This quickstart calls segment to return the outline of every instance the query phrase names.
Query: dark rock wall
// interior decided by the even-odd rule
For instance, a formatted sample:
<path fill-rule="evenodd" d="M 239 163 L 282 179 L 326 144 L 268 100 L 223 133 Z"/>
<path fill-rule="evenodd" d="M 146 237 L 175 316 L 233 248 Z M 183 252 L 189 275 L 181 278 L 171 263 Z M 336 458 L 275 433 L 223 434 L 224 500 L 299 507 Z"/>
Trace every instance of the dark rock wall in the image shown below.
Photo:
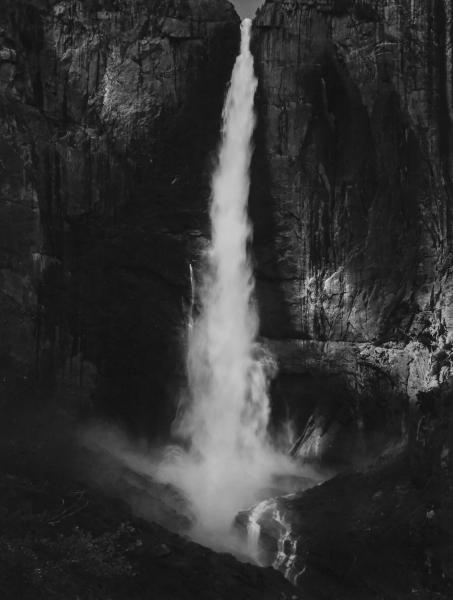
<path fill-rule="evenodd" d="M 362 1 L 268 0 L 256 18 L 254 45 L 260 82 L 258 105 L 261 132 L 256 164 L 252 209 L 257 225 L 255 244 L 264 336 L 278 341 L 278 353 L 284 373 L 300 375 L 290 386 L 301 403 L 310 380 L 331 378 L 330 397 L 339 395 L 339 385 L 349 389 L 352 430 L 390 423 L 393 432 L 404 431 L 402 420 L 407 398 L 414 400 L 418 391 L 447 379 L 451 371 L 452 287 L 452 227 L 453 121 L 452 3 L 444 0 Z"/>
<path fill-rule="evenodd" d="M 0 10 L 0 141 L 0 331 L 0 365 L 2 392 L 7 384 L 10 373 L 17 372 L 23 377 L 29 376 L 35 353 L 34 335 L 38 307 L 35 262 L 42 242 L 39 219 L 39 192 L 41 188 L 40 168 L 43 144 L 50 135 L 50 130 L 45 120 L 34 105 L 34 93 L 31 75 L 32 61 L 25 61 L 26 49 L 31 44 L 30 37 L 36 34 L 36 46 L 40 46 L 40 39 L 35 30 L 34 9 L 27 6 L 13 15 L 12 5 L 3 3 Z M 20 14 L 24 28 L 30 27 L 29 38 L 22 37 L 14 23 Z"/>
<path fill-rule="evenodd" d="M 0 357 L 5 368 L 13 363 L 25 377 L 34 371 L 50 394 L 84 401 L 123 418 L 132 420 L 150 433 L 166 429 L 183 373 L 182 359 L 185 316 L 190 295 L 189 262 L 197 253 L 206 232 L 210 165 L 217 142 L 223 96 L 238 44 L 238 18 L 231 5 L 223 0 L 123 1 L 112 0 L 32 2 L 3 2 L 0 11 L 1 32 L 0 67 L 2 126 L 1 158 L 1 246 L 0 255 L 2 326 L 0 340 Z"/>

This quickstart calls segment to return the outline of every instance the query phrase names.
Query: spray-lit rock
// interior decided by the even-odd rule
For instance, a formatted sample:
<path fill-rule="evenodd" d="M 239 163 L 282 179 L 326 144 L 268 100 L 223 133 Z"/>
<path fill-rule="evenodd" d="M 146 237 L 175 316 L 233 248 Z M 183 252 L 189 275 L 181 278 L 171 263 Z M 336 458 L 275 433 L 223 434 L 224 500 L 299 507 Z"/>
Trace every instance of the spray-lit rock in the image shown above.
<path fill-rule="evenodd" d="M 451 559 L 452 539 L 451 522 L 453 511 L 452 495 L 444 495 L 449 487 L 421 488 L 408 476 L 410 469 L 405 460 L 400 463 L 376 468 L 366 474 L 354 473 L 337 477 L 304 493 L 268 501 L 258 508 L 259 551 L 257 555 L 263 566 L 273 565 L 301 589 L 301 595 L 318 599 L 363 600 L 419 598 L 417 599 L 449 598 L 452 592 L 452 564 Z M 241 514 L 237 524 L 245 531 L 250 515 Z"/>
<path fill-rule="evenodd" d="M 449 335 L 452 328 L 451 206 L 452 198 L 452 128 L 451 3 L 442 1 L 317 1 L 294 0 L 278 2 L 266 1 L 255 22 L 255 48 L 260 84 L 260 120 L 254 201 L 259 285 L 265 336 L 279 340 L 282 367 L 293 376 L 280 384 L 300 402 L 311 402 L 303 390 L 310 387 L 313 373 L 331 378 L 331 398 L 341 385 L 350 398 L 348 408 L 360 430 L 363 411 L 383 412 L 379 405 L 384 398 L 402 416 L 407 398 L 414 399 L 416 391 L 444 381 L 451 369 Z M 286 350 L 284 339 L 300 339 L 298 357 L 293 341 Z M 339 423 L 331 412 L 323 417 Z M 289 354 L 294 369 L 285 361 Z"/>

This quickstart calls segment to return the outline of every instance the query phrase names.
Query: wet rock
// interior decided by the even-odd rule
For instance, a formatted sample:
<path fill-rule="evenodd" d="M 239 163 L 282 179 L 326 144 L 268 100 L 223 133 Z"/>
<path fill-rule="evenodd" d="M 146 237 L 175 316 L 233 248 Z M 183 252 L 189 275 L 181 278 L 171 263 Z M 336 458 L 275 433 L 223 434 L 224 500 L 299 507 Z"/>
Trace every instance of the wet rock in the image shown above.
<path fill-rule="evenodd" d="M 354 473 L 339 476 L 304 493 L 276 499 L 262 509 L 258 522 L 260 531 L 258 555 L 263 564 L 271 564 L 300 588 L 302 594 L 321 599 L 334 598 L 348 600 L 407 599 L 416 591 L 422 598 L 450 598 L 453 582 L 451 575 L 451 560 L 453 537 L 449 521 L 453 509 L 451 489 L 451 480 L 421 489 L 416 487 L 409 477 L 410 471 L 407 461 L 380 466 L 365 474 Z M 244 531 L 250 515 L 245 513 L 238 516 L 237 525 Z"/>

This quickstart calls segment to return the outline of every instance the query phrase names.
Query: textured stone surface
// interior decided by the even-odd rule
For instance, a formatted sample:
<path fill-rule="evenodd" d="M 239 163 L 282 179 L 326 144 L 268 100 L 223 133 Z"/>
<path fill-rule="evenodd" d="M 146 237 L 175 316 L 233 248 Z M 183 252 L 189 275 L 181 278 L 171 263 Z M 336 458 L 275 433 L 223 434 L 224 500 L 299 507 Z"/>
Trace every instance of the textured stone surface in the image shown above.
<path fill-rule="evenodd" d="M 421 343 L 414 342 L 406 346 L 393 344 L 381 347 L 369 343 L 353 344 L 346 342 L 325 342 L 296 340 L 267 342 L 273 353 L 279 358 L 281 383 L 276 384 L 276 395 L 289 404 L 295 423 L 293 452 L 309 460 L 321 459 L 336 462 L 349 461 L 360 466 L 384 450 L 395 450 L 401 442 L 407 442 L 409 423 L 416 412 L 414 408 L 419 390 L 438 385 L 430 353 Z M 291 391 L 284 390 L 284 382 L 289 377 Z"/>
<path fill-rule="evenodd" d="M 314 340 L 314 360 L 326 354 L 316 367 L 329 376 L 345 369 L 343 381 L 347 387 L 360 387 L 377 401 L 385 394 L 386 381 L 399 392 L 415 396 L 415 392 L 446 378 L 451 368 L 449 337 L 452 326 L 451 208 L 452 198 L 452 118 L 451 3 L 442 1 L 341 1 L 268 0 L 256 18 L 254 46 L 260 80 L 259 101 L 260 126 L 251 209 L 257 224 L 255 244 L 264 335 L 273 339 Z M 301 355 L 292 362 L 306 364 L 309 345 L 303 342 Z M 409 363 L 414 371 L 418 360 L 424 364 L 419 374 L 406 375 Z M 382 372 L 381 390 L 375 390 L 376 368 Z M 289 350 L 281 349 L 282 364 L 287 354 L 294 354 L 291 341 Z M 429 361 L 436 363 L 432 377 L 427 376 Z M 440 351 L 443 364 L 437 365 Z"/>
<path fill-rule="evenodd" d="M 438 319 L 450 327 L 449 205 L 452 154 L 449 145 L 452 128 L 451 82 L 448 2 L 311 2 L 294 0 L 286 2 L 267 2 L 255 24 L 255 45 L 261 84 L 260 107 L 262 127 L 265 131 L 265 150 L 271 178 L 276 257 L 260 256 L 260 270 L 264 277 L 278 277 L 285 295 L 289 332 L 314 339 L 359 341 L 406 340 L 406 336 L 417 336 Z M 275 334 L 270 310 L 266 327 Z M 426 319 L 416 318 L 421 311 Z"/>
<path fill-rule="evenodd" d="M 0 357 L 5 366 L 12 362 L 24 373 L 37 370 L 42 383 L 62 397 L 77 399 L 134 421 L 149 432 L 166 430 L 181 377 L 185 314 L 190 293 L 189 262 L 198 252 L 206 224 L 210 156 L 217 142 L 223 94 L 238 44 L 238 17 L 229 3 L 223 0 L 130 1 L 103 0 L 88 2 L 73 0 L 29 2 L 3 2 L 0 11 L 0 83 L 3 135 L 0 149 L 2 176 L 0 204 L 1 220 L 0 282 L 3 324 L 0 337 Z"/>

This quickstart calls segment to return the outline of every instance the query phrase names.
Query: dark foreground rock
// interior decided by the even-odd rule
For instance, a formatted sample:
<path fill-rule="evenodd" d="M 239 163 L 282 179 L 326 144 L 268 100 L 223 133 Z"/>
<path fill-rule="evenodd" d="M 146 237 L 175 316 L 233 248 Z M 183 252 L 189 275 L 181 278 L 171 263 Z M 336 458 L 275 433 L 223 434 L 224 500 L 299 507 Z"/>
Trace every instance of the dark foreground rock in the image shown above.
<path fill-rule="evenodd" d="M 5 600 L 104 600 L 108 598 L 119 600 L 295 600 L 300 598 L 299 592 L 276 571 L 239 562 L 231 556 L 218 554 L 154 525 L 132 517 L 125 505 L 87 487 L 72 477 L 68 469 L 73 450 L 68 449 L 68 431 L 57 418 L 52 420 L 57 429 L 51 430 L 49 417 L 45 421 L 46 441 L 41 437 L 42 429 L 33 417 L 27 427 L 22 421 L 19 435 L 7 438 L 2 425 L 0 492 L 0 597 Z M 8 422 L 9 430 L 14 429 L 14 423 Z"/>

